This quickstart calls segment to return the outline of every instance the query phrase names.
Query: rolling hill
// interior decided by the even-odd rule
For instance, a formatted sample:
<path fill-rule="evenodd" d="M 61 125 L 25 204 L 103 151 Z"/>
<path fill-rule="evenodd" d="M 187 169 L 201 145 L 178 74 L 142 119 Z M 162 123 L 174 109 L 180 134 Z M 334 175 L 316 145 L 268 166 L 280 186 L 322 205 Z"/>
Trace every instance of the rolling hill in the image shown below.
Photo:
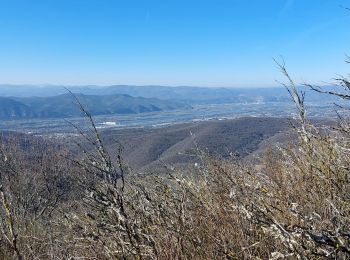
<path fill-rule="evenodd" d="M 71 94 L 63 94 L 58 96 L 46 97 L 0 97 L 0 119 L 22 119 L 45 118 L 55 118 L 78 117 L 82 115 L 78 108 L 74 98 Z M 190 106 L 180 102 L 165 100 L 161 100 L 154 98 L 132 97 L 128 95 L 121 94 L 109 95 L 92 95 L 76 94 L 76 96 L 80 101 L 89 111 L 93 115 L 126 114 L 135 114 L 139 113 L 172 110 L 182 108 L 190 108 Z"/>
<path fill-rule="evenodd" d="M 277 136 L 281 141 L 290 127 L 288 119 L 274 118 L 266 118 L 245 117 L 231 120 L 217 120 L 173 125 L 168 127 L 151 129 L 145 129 L 106 130 L 102 134 L 106 143 L 111 151 L 116 151 L 114 144 L 117 139 L 124 147 L 124 154 L 126 160 L 132 168 L 142 170 L 157 170 L 162 169 L 162 165 L 179 165 L 194 162 L 199 159 L 195 156 L 195 148 L 205 149 L 210 153 L 225 158 L 227 158 L 234 154 L 240 158 L 245 158 L 261 148 L 261 145 L 267 146 L 266 142 L 271 138 Z"/>
<path fill-rule="evenodd" d="M 0 119 L 21 118 L 32 118 L 34 115 L 33 111 L 26 105 L 18 101 L 9 98 L 1 97 L 0 98 Z"/>
<path fill-rule="evenodd" d="M 182 123 L 160 128 L 146 128 L 110 129 L 99 132 L 107 149 L 111 154 L 114 159 L 118 144 L 122 144 L 124 148 L 123 157 L 130 167 L 140 172 L 161 172 L 165 169 L 163 165 L 170 166 L 175 166 L 192 165 L 199 160 L 196 154 L 196 148 L 206 150 L 210 154 L 224 158 L 228 158 L 233 155 L 245 160 L 254 160 L 254 155 L 263 153 L 270 144 L 283 143 L 294 138 L 289 135 L 290 125 L 288 119 L 261 117 L 246 117 L 242 118 L 227 120 L 216 120 L 201 122 Z M 76 140 L 83 145 L 85 139 L 81 139 L 74 135 L 59 135 L 54 138 L 52 134 L 43 135 L 27 134 L 16 132 L 0 131 L 0 142 L 5 143 L 12 138 L 21 140 L 21 147 L 24 149 L 33 145 L 40 143 L 40 145 L 45 144 L 42 140 L 47 141 L 55 146 L 67 149 L 74 154 L 81 154 L 81 149 L 75 145 Z"/>

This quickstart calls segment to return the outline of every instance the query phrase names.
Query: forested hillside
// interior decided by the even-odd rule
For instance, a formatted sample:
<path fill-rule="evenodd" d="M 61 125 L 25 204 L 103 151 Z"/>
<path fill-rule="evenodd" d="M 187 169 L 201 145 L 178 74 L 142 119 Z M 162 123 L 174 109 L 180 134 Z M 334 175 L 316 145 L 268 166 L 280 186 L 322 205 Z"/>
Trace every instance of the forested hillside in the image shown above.
<path fill-rule="evenodd" d="M 6 119 L 57 118 L 78 117 L 82 115 L 78 108 L 76 98 L 94 115 L 128 114 L 134 114 L 148 112 L 155 112 L 171 110 L 182 108 L 192 108 L 189 106 L 180 102 L 165 100 L 161 100 L 154 98 L 150 98 L 132 97 L 128 95 L 102 95 L 98 96 L 78 94 L 69 94 L 69 93 L 51 97 L 27 97 L 23 98 L 15 97 L 0 97 L 0 119 Z"/>

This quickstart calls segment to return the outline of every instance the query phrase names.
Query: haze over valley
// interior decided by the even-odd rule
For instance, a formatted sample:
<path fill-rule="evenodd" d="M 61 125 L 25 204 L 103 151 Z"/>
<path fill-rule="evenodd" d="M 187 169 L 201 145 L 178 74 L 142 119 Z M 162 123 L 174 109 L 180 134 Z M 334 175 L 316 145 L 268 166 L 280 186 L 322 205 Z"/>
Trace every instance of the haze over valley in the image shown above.
<path fill-rule="evenodd" d="M 292 117 L 293 107 L 289 95 L 285 88 L 219 88 L 185 87 L 145 86 L 110 86 L 106 87 L 88 86 L 70 87 L 68 92 L 68 87 L 58 86 L 9 86 L 1 85 L 0 90 L 1 98 L 0 109 L 0 129 L 36 133 L 70 133 L 75 130 L 68 124 L 66 119 L 83 126 L 84 122 L 83 115 L 79 108 L 77 100 L 94 116 L 99 128 L 152 127 L 158 127 L 171 124 L 195 121 L 218 120 L 248 116 L 279 117 Z M 335 115 L 333 105 L 338 99 L 330 97 L 308 90 L 305 97 L 308 104 L 308 112 L 311 117 L 319 117 L 330 118 Z"/>

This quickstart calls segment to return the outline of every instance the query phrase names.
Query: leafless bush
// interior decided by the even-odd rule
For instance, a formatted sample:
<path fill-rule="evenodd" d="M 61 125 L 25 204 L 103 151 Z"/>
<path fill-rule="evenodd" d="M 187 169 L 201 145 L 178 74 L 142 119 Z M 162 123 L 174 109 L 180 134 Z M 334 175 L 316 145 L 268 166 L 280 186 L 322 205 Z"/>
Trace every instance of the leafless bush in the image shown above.
<path fill-rule="evenodd" d="M 58 209 L 58 204 L 69 199 L 69 185 L 68 166 L 63 153 L 61 153 L 53 148 L 43 146 L 42 140 L 38 140 L 29 147 L 23 141 L 18 135 L 9 136 L 0 143 L 0 199 L 1 203 L 0 210 L 0 228 L 1 232 L 0 241 L 0 258 L 5 259 L 15 257 L 19 259 L 28 258 L 35 258 L 39 256 L 47 256 L 51 250 L 49 245 L 54 243 L 54 235 L 51 231 L 51 224 Z"/>

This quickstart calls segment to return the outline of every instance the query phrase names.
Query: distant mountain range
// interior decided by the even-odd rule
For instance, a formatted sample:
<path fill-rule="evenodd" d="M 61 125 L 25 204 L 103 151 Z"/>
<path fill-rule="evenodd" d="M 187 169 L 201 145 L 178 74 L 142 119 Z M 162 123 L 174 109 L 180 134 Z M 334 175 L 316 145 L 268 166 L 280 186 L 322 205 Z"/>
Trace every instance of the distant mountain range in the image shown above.
<path fill-rule="evenodd" d="M 75 93 L 79 99 L 93 115 L 132 114 L 147 112 L 164 111 L 178 109 L 187 109 L 199 104 L 205 105 L 214 104 L 237 103 L 247 103 L 291 102 L 287 91 L 283 88 L 221 88 L 187 87 L 149 86 L 139 86 L 117 85 L 101 87 L 97 86 L 43 86 L 21 85 L 0 85 L 0 119 L 62 118 L 69 117 L 77 117 L 81 115 L 80 111 L 74 103 L 73 97 L 68 93 L 67 89 Z M 323 95 L 309 90 L 306 95 L 306 101 L 322 105 L 337 101 L 328 95 Z"/>
<path fill-rule="evenodd" d="M 135 86 L 125 85 L 99 86 L 47 86 L 19 85 L 0 85 L 0 96 L 7 97 L 15 96 L 16 97 L 47 97 L 59 95 L 67 93 L 66 87 L 75 93 L 81 93 L 87 95 L 117 95 L 121 94 L 128 95 L 135 97 L 151 98 L 155 98 L 163 100 L 173 100 L 190 104 L 200 104 L 238 103 L 243 102 L 247 103 L 256 102 L 289 102 L 290 98 L 286 90 L 282 87 L 268 88 L 220 88 L 192 87 L 182 86 L 178 87 L 160 86 Z M 306 98 L 307 101 L 316 102 L 324 102 L 329 100 L 329 96 L 316 93 L 312 91 L 308 91 Z"/>
<path fill-rule="evenodd" d="M 0 119 L 6 120 L 11 119 L 56 118 L 77 117 L 81 116 L 81 112 L 78 107 L 73 96 L 70 94 L 62 94 L 62 95 L 42 97 L 0 97 Z M 165 100 L 161 100 L 154 98 L 133 97 L 129 95 L 120 94 L 102 95 L 94 95 L 76 94 L 76 96 L 88 111 L 94 115 L 123 114 L 134 114 L 146 112 L 151 112 L 190 108 L 190 106 L 180 102 Z"/>

